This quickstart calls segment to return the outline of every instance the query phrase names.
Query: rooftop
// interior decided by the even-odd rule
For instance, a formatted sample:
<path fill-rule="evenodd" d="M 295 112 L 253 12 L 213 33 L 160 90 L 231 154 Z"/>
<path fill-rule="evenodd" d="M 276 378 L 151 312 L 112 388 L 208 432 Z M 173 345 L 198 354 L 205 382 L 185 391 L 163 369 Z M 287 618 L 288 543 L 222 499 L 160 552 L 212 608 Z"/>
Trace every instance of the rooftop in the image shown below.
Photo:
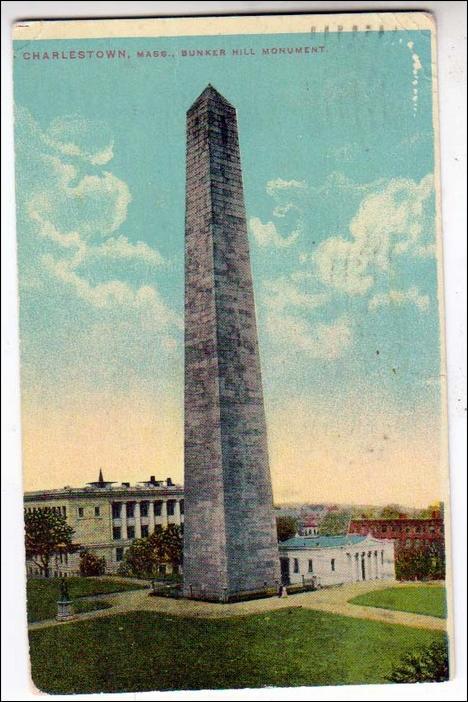
<path fill-rule="evenodd" d="M 102 470 L 100 470 L 99 477 L 97 481 L 87 483 L 85 486 L 79 487 L 65 486 L 61 488 L 46 489 L 34 491 L 27 491 L 24 495 L 25 499 L 42 499 L 71 497 L 76 495 L 97 494 L 101 495 L 106 494 L 139 494 L 154 490 L 160 491 L 183 491 L 183 486 L 174 484 L 171 478 L 161 479 L 156 479 L 154 475 L 150 476 L 149 480 L 132 485 L 128 482 L 118 483 L 114 481 L 106 481 L 103 477 Z"/>
<path fill-rule="evenodd" d="M 361 535 L 340 535 L 338 536 L 297 537 L 294 537 L 280 543 L 279 546 L 280 550 L 303 550 L 325 548 L 340 548 L 346 546 L 355 545 L 364 541 L 368 540 L 368 537 Z"/>

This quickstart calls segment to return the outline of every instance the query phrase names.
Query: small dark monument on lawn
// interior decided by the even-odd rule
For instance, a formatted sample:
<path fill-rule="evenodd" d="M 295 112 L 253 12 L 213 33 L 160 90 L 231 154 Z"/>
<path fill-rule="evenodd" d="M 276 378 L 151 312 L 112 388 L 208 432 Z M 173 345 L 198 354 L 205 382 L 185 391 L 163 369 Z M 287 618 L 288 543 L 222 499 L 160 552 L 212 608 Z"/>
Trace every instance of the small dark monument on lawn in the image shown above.
<path fill-rule="evenodd" d="M 59 621 L 63 621 L 68 620 L 74 618 L 74 614 L 71 600 L 69 595 L 68 586 L 66 579 L 62 578 L 60 582 L 60 598 L 57 603 L 57 614 L 56 619 Z"/>
<path fill-rule="evenodd" d="M 280 573 L 270 474 L 254 301 L 244 203 L 236 109 L 209 84 L 187 112 L 186 240 L 185 261 L 185 513 L 184 536 L 184 596 L 189 597 L 225 601 L 276 586 Z"/>

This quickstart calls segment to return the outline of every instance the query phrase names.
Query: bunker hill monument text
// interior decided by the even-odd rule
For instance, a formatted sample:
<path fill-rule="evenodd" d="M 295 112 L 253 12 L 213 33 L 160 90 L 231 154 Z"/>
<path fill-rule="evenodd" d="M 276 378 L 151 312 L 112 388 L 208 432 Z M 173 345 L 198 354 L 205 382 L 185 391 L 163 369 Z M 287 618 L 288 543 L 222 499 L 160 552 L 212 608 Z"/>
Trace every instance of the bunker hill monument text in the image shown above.
<path fill-rule="evenodd" d="M 273 505 L 254 302 L 243 192 L 236 109 L 209 84 L 187 112 L 186 244 L 185 253 L 185 515 L 184 538 L 184 595 L 190 597 L 223 600 L 237 594 L 275 586 L 279 579 L 279 561 Z"/>

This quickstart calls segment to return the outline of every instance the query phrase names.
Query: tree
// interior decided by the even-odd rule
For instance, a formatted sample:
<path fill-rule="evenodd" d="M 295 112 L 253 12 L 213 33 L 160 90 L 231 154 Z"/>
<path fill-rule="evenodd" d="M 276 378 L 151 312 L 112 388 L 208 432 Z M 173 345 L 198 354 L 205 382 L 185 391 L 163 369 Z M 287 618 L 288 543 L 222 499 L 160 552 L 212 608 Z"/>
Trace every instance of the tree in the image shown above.
<path fill-rule="evenodd" d="M 449 662 L 447 641 L 435 641 L 428 647 L 424 649 L 406 654 L 398 663 L 394 665 L 387 679 L 392 682 L 398 683 L 441 682 L 445 681 L 449 679 Z"/>
<path fill-rule="evenodd" d="M 149 578 L 157 576 L 160 565 L 170 564 L 176 571 L 182 562 L 182 532 L 180 526 L 170 524 L 166 529 L 157 524 L 154 531 L 150 536 L 134 540 L 132 544 L 125 553 L 125 558 L 120 570 L 123 574 Z"/>
<path fill-rule="evenodd" d="M 179 525 L 171 524 L 163 532 L 162 536 L 164 555 L 165 561 L 171 565 L 174 571 L 178 571 L 183 559 L 183 538 L 182 531 Z"/>
<path fill-rule="evenodd" d="M 444 545 L 436 542 L 428 546 L 418 549 L 406 549 L 400 550 L 395 560 L 395 564 L 396 578 L 400 580 L 443 580 L 445 577 L 445 552 Z"/>
<path fill-rule="evenodd" d="M 290 516 L 280 516 L 276 517 L 277 537 L 280 542 L 286 541 L 286 540 L 295 536 L 297 532 L 297 521 L 294 517 Z"/>
<path fill-rule="evenodd" d="M 348 530 L 349 522 L 351 518 L 351 513 L 347 511 L 334 511 L 332 512 L 328 512 L 322 520 L 319 527 L 319 533 L 322 535 L 337 535 L 346 534 Z"/>
<path fill-rule="evenodd" d="M 106 562 L 104 557 L 100 557 L 84 548 L 80 554 L 80 574 L 83 576 L 97 576 L 105 574 L 105 566 Z"/>
<path fill-rule="evenodd" d="M 399 506 L 394 504 L 390 504 L 382 508 L 380 512 L 380 518 L 385 519 L 394 519 L 398 518 L 401 513 Z"/>
<path fill-rule="evenodd" d="M 25 540 L 26 558 L 33 561 L 40 569 L 46 578 L 50 576 L 50 560 L 54 555 L 74 553 L 80 547 L 72 542 L 74 531 L 67 523 L 65 517 L 51 508 L 45 507 L 32 512 L 25 512 Z"/>

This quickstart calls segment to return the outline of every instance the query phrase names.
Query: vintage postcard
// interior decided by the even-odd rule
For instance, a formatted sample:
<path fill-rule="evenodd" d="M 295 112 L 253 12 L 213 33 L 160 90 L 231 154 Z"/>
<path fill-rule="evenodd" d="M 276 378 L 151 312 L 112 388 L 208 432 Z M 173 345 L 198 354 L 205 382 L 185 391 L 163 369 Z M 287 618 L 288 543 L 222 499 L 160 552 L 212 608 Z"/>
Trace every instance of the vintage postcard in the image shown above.
<path fill-rule="evenodd" d="M 25 543 L 31 673 L 35 687 L 50 694 L 444 681 L 451 675 L 449 509 L 435 24 L 427 13 L 387 13 L 21 22 L 13 29 Z"/>

